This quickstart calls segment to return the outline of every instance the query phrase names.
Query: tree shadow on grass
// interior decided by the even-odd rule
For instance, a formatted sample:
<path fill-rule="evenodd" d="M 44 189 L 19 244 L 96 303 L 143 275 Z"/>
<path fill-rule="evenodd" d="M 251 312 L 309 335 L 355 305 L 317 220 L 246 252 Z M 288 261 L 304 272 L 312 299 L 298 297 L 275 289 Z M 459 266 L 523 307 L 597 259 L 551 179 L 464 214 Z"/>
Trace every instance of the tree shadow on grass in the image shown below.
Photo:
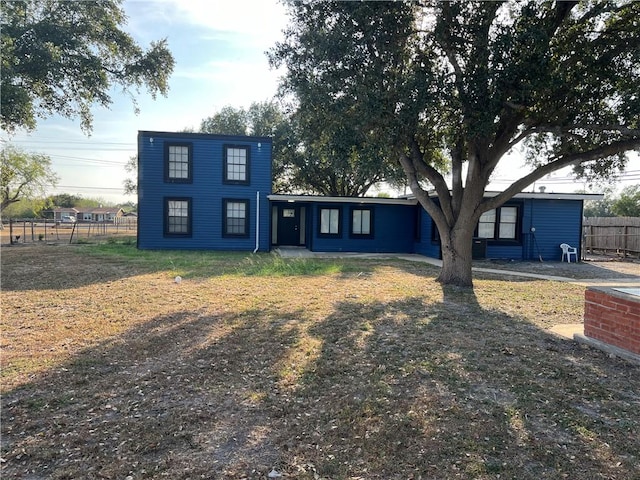
<path fill-rule="evenodd" d="M 427 304 L 420 297 L 391 303 L 360 304 L 348 302 L 337 305 L 335 313 L 310 331 L 324 342 L 321 354 L 293 397 L 289 418 L 306 418 L 289 424 L 277 442 L 289 448 L 287 471 L 296 477 L 307 478 L 497 478 L 539 479 L 543 478 L 635 478 L 639 475 L 640 441 L 633 432 L 640 428 L 640 421 L 632 406 L 639 401 L 640 373 L 627 364 L 546 334 L 527 322 L 496 312 L 482 310 L 471 291 L 444 289 L 442 302 Z"/>
<path fill-rule="evenodd" d="M 77 355 L 72 361 L 3 396 L 3 478 L 264 478 L 273 467 L 293 478 L 519 478 L 637 478 L 640 473 L 640 422 L 637 412 L 640 375 L 636 367 L 549 335 L 522 319 L 482 308 L 471 291 L 445 288 L 440 298 L 412 297 L 391 301 L 349 299 L 337 302 L 331 314 L 317 321 L 302 310 L 290 312 L 267 308 L 215 315 L 188 310 L 160 317 Z"/>
<path fill-rule="evenodd" d="M 3 478 L 165 478 L 235 478 L 246 474 L 265 475 L 278 458 L 276 447 L 270 442 L 271 428 L 269 412 L 260 407 L 267 397 L 277 392 L 278 366 L 282 355 L 298 341 L 298 322 L 304 321 L 304 312 L 283 313 L 264 309 L 255 309 L 236 314 L 213 316 L 187 311 L 160 317 L 111 340 L 81 353 L 69 363 L 44 374 L 29 384 L 9 392 L 3 397 L 2 448 L 2 474 Z"/>

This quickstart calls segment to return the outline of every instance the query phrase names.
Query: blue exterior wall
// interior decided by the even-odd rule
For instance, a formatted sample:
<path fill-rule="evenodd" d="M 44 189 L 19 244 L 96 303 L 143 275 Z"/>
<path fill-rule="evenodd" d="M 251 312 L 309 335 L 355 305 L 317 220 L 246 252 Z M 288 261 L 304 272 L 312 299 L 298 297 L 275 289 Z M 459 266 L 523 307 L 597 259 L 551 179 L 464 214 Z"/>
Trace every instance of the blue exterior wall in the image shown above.
<path fill-rule="evenodd" d="M 267 196 L 271 191 L 271 139 L 264 137 L 229 136 L 200 134 L 154 132 L 140 131 L 138 138 L 138 249 L 165 249 L 254 250 L 256 245 L 256 225 L 259 223 L 259 246 L 261 251 L 269 251 L 270 208 Z M 173 183 L 165 181 L 165 143 L 185 142 L 192 145 L 192 181 L 188 183 Z M 192 232 L 190 237 L 171 237 L 164 234 L 164 210 L 166 197 L 190 198 L 192 209 Z M 249 146 L 249 185 L 223 184 L 223 145 Z M 244 200 L 249 201 L 249 236 L 240 238 L 236 237 L 228 238 L 223 236 L 223 199 Z M 258 206 L 257 195 L 259 191 L 259 222 L 255 220 Z"/>
<path fill-rule="evenodd" d="M 414 253 L 422 254 L 423 255 L 434 258 L 440 258 L 441 256 L 439 243 L 432 240 L 434 233 L 434 223 L 429 215 L 419 203 L 415 208 L 419 210 L 416 214 L 420 216 L 419 225 L 420 233 L 414 244 Z"/>
<path fill-rule="evenodd" d="M 514 242 L 487 241 L 487 259 L 536 260 L 540 258 L 549 261 L 560 261 L 562 252 L 559 246 L 563 242 L 580 249 L 581 241 L 583 200 L 537 199 L 525 199 L 511 200 L 504 205 L 519 207 L 520 220 L 518 226 L 518 239 Z M 432 240 L 434 225 L 430 216 L 422 208 L 421 217 L 421 229 L 420 239 L 415 242 L 414 251 L 429 257 L 442 258 L 438 242 Z M 535 227 L 535 232 L 530 231 Z"/>
<path fill-rule="evenodd" d="M 309 205 L 308 210 L 311 214 L 308 223 L 307 237 L 309 249 L 313 251 L 336 252 L 402 253 L 412 253 L 415 233 L 415 206 L 411 205 L 381 204 L 331 203 L 315 203 Z M 355 238 L 350 236 L 351 208 L 371 208 L 373 213 L 373 238 Z M 340 209 L 341 233 L 340 237 L 328 237 L 320 235 L 319 228 L 320 220 L 320 212 L 322 208 Z"/>
<path fill-rule="evenodd" d="M 138 135 L 138 247 L 142 249 L 187 249 L 253 251 L 256 246 L 256 234 L 259 229 L 259 251 L 267 251 L 271 249 L 272 207 L 267 197 L 271 191 L 272 139 L 265 137 L 254 137 L 141 131 Z M 296 201 L 305 208 L 305 246 L 313 251 L 391 253 L 417 253 L 436 258 L 441 256 L 439 243 L 433 237 L 434 226 L 432 220 L 420 205 L 399 204 L 391 202 L 325 201 Z M 523 260 L 537 260 L 560 261 L 561 255 L 560 244 L 565 242 L 580 249 L 583 203 L 581 199 L 535 198 L 515 198 L 505 205 L 516 205 L 519 209 L 518 235 L 515 241 L 487 241 L 487 258 Z M 191 145 L 191 179 L 187 184 L 165 179 L 165 147 L 166 143 L 183 143 Z M 189 199 L 191 203 L 191 235 L 182 237 L 165 235 L 165 202 L 167 198 Z M 249 182 L 245 184 L 228 184 L 223 182 L 224 145 L 245 146 L 249 149 Z M 248 201 L 248 235 L 244 237 L 224 237 L 223 232 L 223 203 L 224 199 Z M 352 208 L 371 208 L 374 234 L 370 237 L 350 236 L 351 212 Z M 339 236 L 320 235 L 320 208 L 340 208 L 341 232 Z"/>
<path fill-rule="evenodd" d="M 574 247 L 578 248 L 578 259 L 580 254 L 583 211 L 583 202 L 578 200 L 540 199 L 526 199 L 525 204 L 525 215 L 523 223 L 523 230 L 529 238 L 525 250 L 525 259 L 538 259 L 539 254 L 543 260 L 552 261 L 561 261 L 562 252 L 559 246 L 562 243 L 567 243 Z M 531 227 L 535 228 L 535 233 L 531 234 Z"/>

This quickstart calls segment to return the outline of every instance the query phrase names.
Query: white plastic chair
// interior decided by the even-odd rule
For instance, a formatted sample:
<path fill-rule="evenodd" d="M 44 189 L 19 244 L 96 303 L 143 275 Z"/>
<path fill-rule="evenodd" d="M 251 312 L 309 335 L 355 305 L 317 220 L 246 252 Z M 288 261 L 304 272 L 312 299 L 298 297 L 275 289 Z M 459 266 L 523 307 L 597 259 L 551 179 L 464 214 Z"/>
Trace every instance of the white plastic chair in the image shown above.
<path fill-rule="evenodd" d="M 561 261 L 564 261 L 565 257 L 566 257 L 568 263 L 571 263 L 571 255 L 574 255 L 576 263 L 577 263 L 578 259 L 577 258 L 577 249 L 576 247 L 572 247 L 568 244 L 564 243 L 559 246 L 562 250 L 562 256 Z"/>

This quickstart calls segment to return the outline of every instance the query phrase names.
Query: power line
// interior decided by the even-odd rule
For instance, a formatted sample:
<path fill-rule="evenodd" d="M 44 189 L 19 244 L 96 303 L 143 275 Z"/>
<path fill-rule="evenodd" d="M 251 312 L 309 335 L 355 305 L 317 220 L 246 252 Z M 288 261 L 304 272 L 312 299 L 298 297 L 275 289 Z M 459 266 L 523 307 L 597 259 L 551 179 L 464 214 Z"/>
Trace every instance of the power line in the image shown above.
<path fill-rule="evenodd" d="M 100 145 L 108 145 L 129 146 L 136 149 L 136 142 L 105 142 L 90 140 L 85 141 L 71 140 L 48 140 L 42 141 L 41 139 L 35 140 L 11 140 L 10 143 L 18 143 L 41 144 L 74 144 L 91 146 Z"/>
<path fill-rule="evenodd" d="M 47 147 L 38 147 L 39 149 L 47 151 L 52 150 L 78 151 L 90 150 L 93 151 L 103 151 L 107 152 L 118 151 L 131 151 L 135 150 L 135 146 L 130 148 L 96 148 L 95 146 L 79 147 L 74 146 L 70 147 L 66 146 L 49 146 Z"/>
<path fill-rule="evenodd" d="M 82 157 L 78 157 L 61 155 L 49 155 L 52 157 L 84 161 L 107 165 L 115 165 L 124 167 L 127 162 L 121 162 L 112 160 L 94 159 Z"/>
<path fill-rule="evenodd" d="M 51 184 L 47 186 L 55 190 L 62 189 L 85 190 L 98 190 L 119 191 L 123 191 L 125 187 L 107 187 L 85 186 L 81 186 L 59 185 L 53 185 Z"/>

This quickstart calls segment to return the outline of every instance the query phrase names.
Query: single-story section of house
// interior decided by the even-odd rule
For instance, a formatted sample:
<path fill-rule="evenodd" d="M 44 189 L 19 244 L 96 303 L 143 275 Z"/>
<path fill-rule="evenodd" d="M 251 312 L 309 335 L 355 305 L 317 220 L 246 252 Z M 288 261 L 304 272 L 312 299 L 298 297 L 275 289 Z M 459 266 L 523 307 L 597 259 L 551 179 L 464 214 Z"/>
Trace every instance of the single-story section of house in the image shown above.
<path fill-rule="evenodd" d="M 328 252 L 415 253 L 437 258 L 441 257 L 439 236 L 434 221 L 415 199 L 357 198 L 311 196 L 270 195 L 271 209 L 271 246 L 301 246 L 313 251 Z M 528 260 L 535 259 L 560 260 L 562 252 L 559 245 L 564 242 L 579 248 L 581 241 L 583 200 L 601 197 L 599 195 L 540 193 L 520 193 L 501 207 L 483 214 L 476 228 L 473 249 L 474 258 Z M 493 196 L 498 192 L 488 192 L 486 196 Z"/>
<path fill-rule="evenodd" d="M 77 217 L 79 222 L 92 222 L 111 223 L 115 221 L 115 219 L 124 215 L 124 211 L 122 208 L 112 207 L 90 207 L 86 208 L 79 208 Z"/>
<path fill-rule="evenodd" d="M 71 223 L 76 221 L 79 212 L 76 208 L 70 207 L 57 207 L 50 210 L 53 214 L 53 219 L 57 222 L 67 222 Z"/>
<path fill-rule="evenodd" d="M 356 198 L 271 194 L 271 138 L 259 137 L 141 131 L 138 135 L 138 249 L 193 249 L 265 251 L 284 246 L 296 246 L 319 252 L 416 253 L 436 258 L 441 256 L 438 234 L 433 220 L 414 198 Z M 527 259 L 561 260 L 560 243 L 566 243 L 579 248 L 581 241 L 583 200 L 600 199 L 600 195 L 579 194 L 523 193 L 517 195 L 502 206 L 482 215 L 476 228 L 473 248 L 474 258 Z"/>

